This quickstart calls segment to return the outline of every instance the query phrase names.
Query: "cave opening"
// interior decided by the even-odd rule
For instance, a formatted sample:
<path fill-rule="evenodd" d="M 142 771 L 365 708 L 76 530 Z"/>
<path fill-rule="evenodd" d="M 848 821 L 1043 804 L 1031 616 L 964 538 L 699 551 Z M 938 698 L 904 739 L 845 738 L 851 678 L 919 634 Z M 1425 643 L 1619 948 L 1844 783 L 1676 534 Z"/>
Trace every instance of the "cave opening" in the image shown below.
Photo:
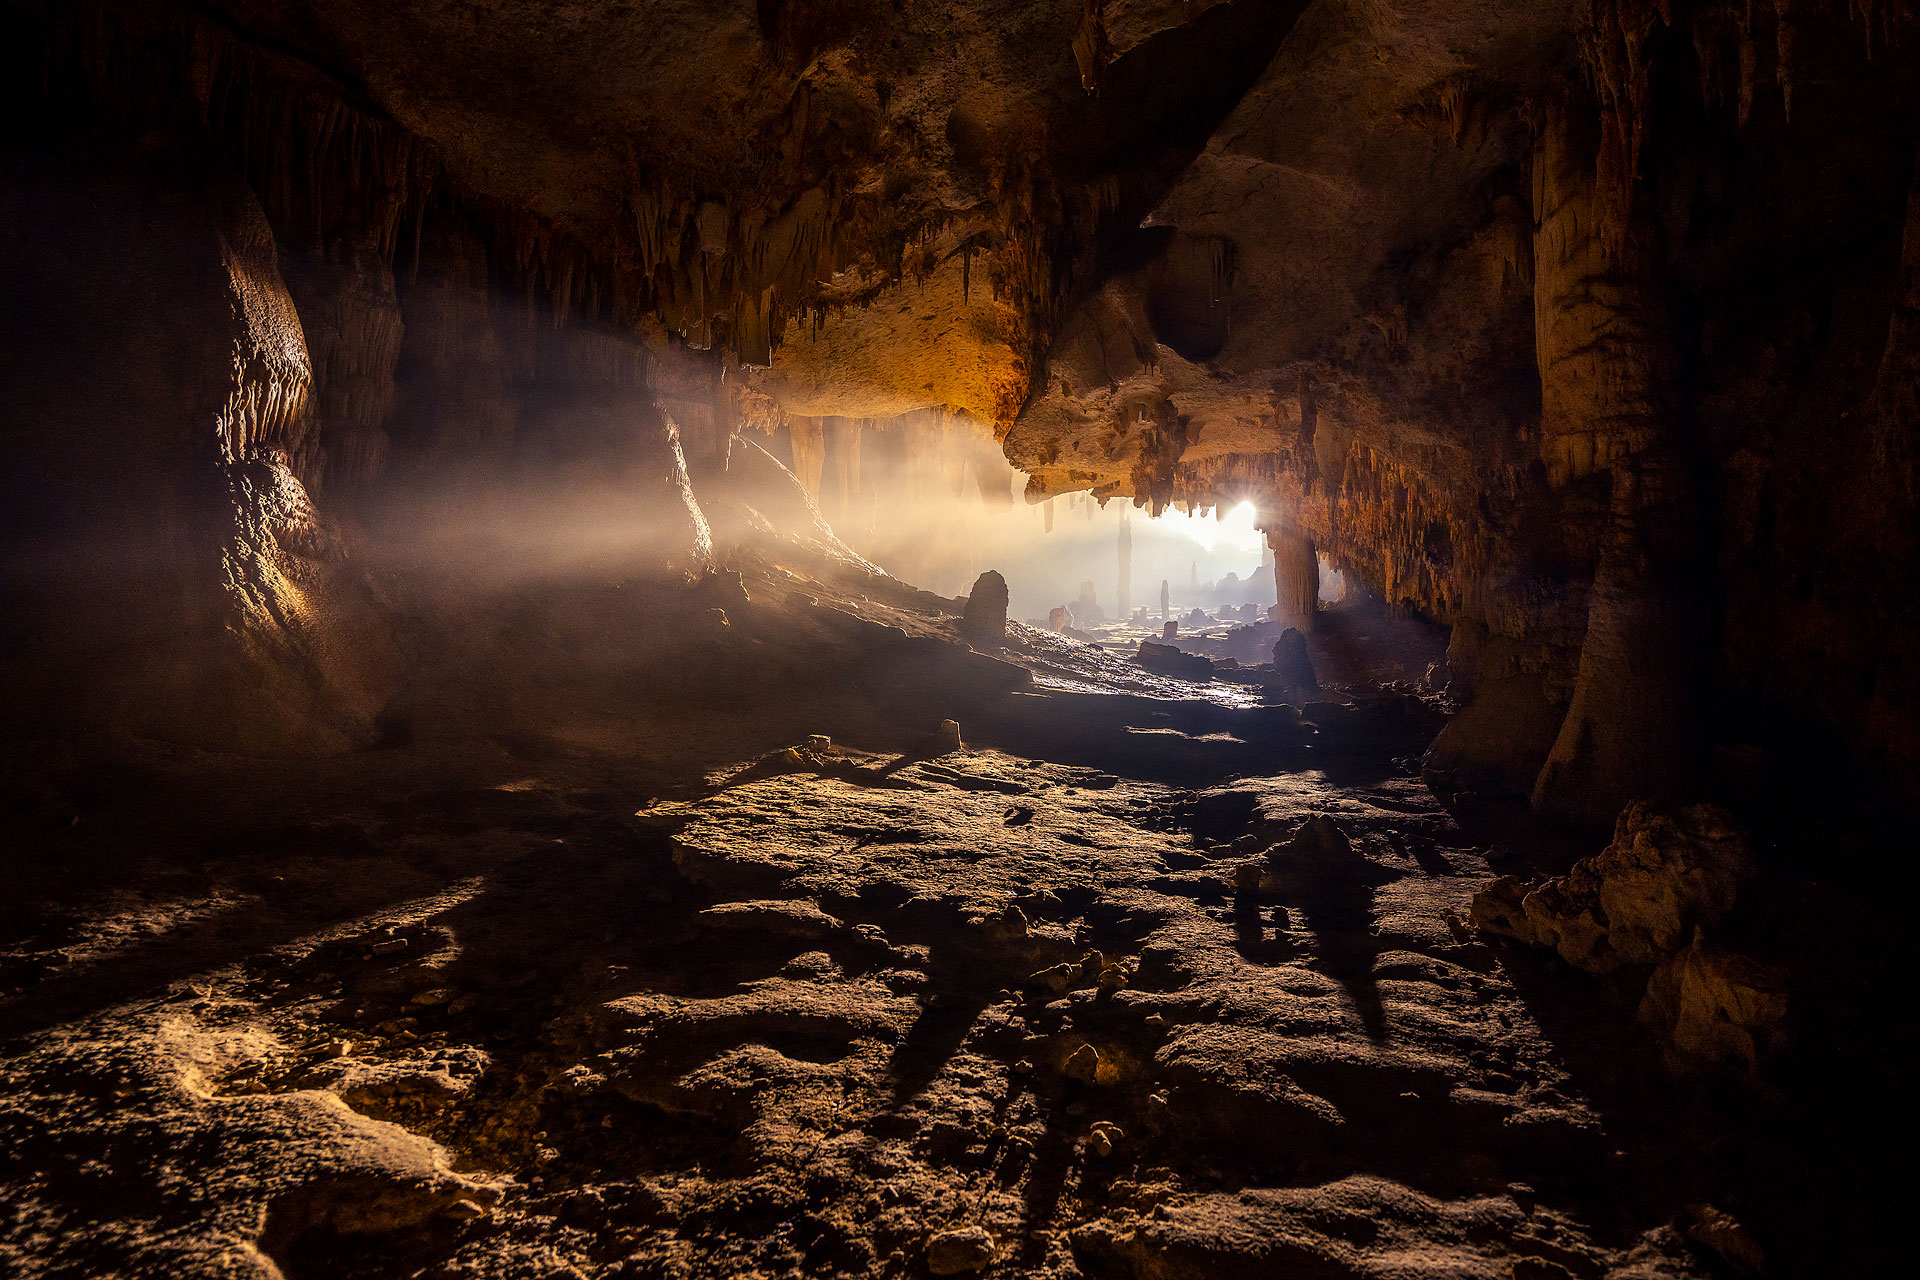
<path fill-rule="evenodd" d="M 1914 5 L 1123 0 L 759 0 L 753 5 L 391 5 L 372 0 L 9 0 L 0 18 L 0 1269 L 25 1277 L 1033 1277 L 1049 1280 L 1440 1274 L 1489 1280 L 1731 1280 L 1900 1273 L 1893 1164 L 1907 836 L 1920 805 L 1920 82 Z"/>

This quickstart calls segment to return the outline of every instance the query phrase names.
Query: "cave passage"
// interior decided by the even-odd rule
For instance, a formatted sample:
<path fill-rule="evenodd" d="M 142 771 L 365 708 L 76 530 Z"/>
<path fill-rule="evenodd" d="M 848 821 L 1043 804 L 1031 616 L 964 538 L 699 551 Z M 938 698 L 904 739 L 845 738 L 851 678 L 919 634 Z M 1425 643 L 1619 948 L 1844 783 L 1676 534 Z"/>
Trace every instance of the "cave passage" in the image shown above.
<path fill-rule="evenodd" d="M 1920 15 L 1913 5 L 1667 0 L 890 0 L 445 5 L 356 0 L 8 0 L 0 31 L 0 1274 L 375 1280 L 1033 1277 L 1037 1280 L 1766 1280 L 1907 1273 L 1898 1184 L 1908 851 L 1920 799 Z"/>

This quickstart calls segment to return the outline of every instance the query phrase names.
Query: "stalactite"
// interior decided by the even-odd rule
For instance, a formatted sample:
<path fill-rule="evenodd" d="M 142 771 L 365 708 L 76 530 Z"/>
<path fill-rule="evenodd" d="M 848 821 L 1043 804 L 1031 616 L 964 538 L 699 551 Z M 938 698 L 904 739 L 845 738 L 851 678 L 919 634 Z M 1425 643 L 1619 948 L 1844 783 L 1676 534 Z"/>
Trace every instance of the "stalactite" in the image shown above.
<path fill-rule="evenodd" d="M 1112 51 L 1104 20 L 1105 0 L 1084 0 L 1083 15 L 1072 43 L 1072 49 L 1084 91 L 1091 95 L 1099 93 L 1105 68 L 1112 58 Z"/>

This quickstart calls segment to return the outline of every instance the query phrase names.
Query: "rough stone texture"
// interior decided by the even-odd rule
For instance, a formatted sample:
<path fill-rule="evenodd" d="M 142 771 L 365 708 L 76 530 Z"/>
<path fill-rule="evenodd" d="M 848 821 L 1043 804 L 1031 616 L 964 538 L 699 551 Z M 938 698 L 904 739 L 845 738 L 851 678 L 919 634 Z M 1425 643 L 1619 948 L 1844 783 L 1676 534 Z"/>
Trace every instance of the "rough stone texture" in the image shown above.
<path fill-rule="evenodd" d="M 1697 927 L 1712 928 L 1732 909 L 1745 882 L 1755 873 L 1745 836 L 1724 810 L 1702 804 L 1673 810 L 1638 801 L 1621 813 L 1612 842 L 1600 853 L 1576 863 L 1569 873 L 1530 890 L 1514 879 L 1503 880 L 1475 899 L 1474 918 L 1483 928 L 1532 945 L 1553 948 L 1569 963 L 1592 972 L 1605 972 L 1620 966 L 1657 964 L 1687 944 Z"/>
<path fill-rule="evenodd" d="M 962 620 L 963 633 L 989 643 L 998 643 L 1006 638 L 1008 591 L 1004 577 L 998 571 L 988 570 L 979 576 L 967 598 Z"/>
<path fill-rule="evenodd" d="M 300 320 L 280 278 L 273 236 L 252 194 L 199 134 L 185 128 L 169 141 L 104 135 L 80 152 L 49 153 L 45 134 L 10 138 L 0 227 L 8 296 L 40 299 L 32 316 L 8 311 L 4 378 L 14 412 L 4 439 L 9 552 L 4 570 L 12 654 L 40 674 L 8 710 L 16 724 L 141 732 L 223 749 L 329 751 L 362 739 L 393 678 L 394 648 L 364 582 L 347 562 L 339 529 L 317 511 L 288 461 L 308 433 L 311 374 Z"/>
<path fill-rule="evenodd" d="M 1756 1083 L 1764 1066 L 1778 1059 L 1790 1042 L 1788 981 L 1779 968 L 1728 948 L 1709 944 L 1703 931 L 1697 930 L 1690 944 L 1669 956 L 1654 973 L 1639 1008 L 1639 1020 L 1659 1038 L 1669 1063 L 1681 1071 L 1724 1072 Z"/>
<path fill-rule="evenodd" d="M 1307 648 L 1305 637 L 1297 628 L 1288 627 L 1274 645 L 1272 656 L 1275 681 L 1284 688 L 1311 690 L 1317 688 L 1318 683 Z"/>

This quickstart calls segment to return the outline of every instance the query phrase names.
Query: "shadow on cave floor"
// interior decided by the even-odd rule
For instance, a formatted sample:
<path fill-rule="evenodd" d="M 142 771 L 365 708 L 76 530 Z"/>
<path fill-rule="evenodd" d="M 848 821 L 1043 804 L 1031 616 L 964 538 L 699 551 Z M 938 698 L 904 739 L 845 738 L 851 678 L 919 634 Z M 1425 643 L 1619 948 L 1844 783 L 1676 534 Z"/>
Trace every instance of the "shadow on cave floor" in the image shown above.
<path fill-rule="evenodd" d="M 37 808 L 16 812 L 22 911 L 0 939 L 0 1029 L 9 1077 L 52 1116 L 70 1093 L 167 1069 L 180 1032 L 251 1035 L 194 1068 L 210 1098 L 293 1098 L 313 1089 L 445 1146 L 460 1169 L 502 1181 L 497 1204 L 363 1235 L 288 1228 L 270 1245 L 285 1274 L 384 1275 L 381 1242 L 411 1267 L 553 1275 L 554 1258 L 607 1275 L 778 1273 L 920 1276 L 942 1231 L 983 1228 L 1003 1266 L 1028 1274 L 1156 1275 L 1201 1258 L 1214 1272 L 1340 1269 L 1415 1242 L 1464 1274 L 1600 1275 L 1636 1248 L 1677 1275 L 1707 1274 L 1697 1251 L 1661 1226 L 1686 1204 L 1746 1195 L 1731 1148 L 1628 1053 L 1633 1011 L 1554 970 L 1496 954 L 1452 925 L 1491 874 L 1486 843 L 1455 825 L 1413 771 L 1438 712 L 1404 693 L 1305 710 L 1031 688 L 1010 664 L 957 648 L 908 612 L 848 598 L 732 606 L 729 626 L 608 671 L 565 666 L 571 613 L 557 608 L 545 651 L 495 665 L 488 734 L 432 720 L 443 692 L 424 682 L 405 703 L 413 741 L 334 760 L 252 761 L 167 751 L 78 785 L 52 772 Z M 1252 891 L 1241 870 L 1317 813 L 1331 816 L 1352 845 Z M 0 1189 L 36 1157 L 78 1167 L 114 1149 L 117 1119 L 48 1121 L 61 1140 L 0 1161 Z M 135 1201 L 139 1169 L 96 1170 L 86 1192 L 52 1192 L 51 1217 Z M 165 1227 L 182 1232 L 254 1194 L 215 1165 Z M 185 1150 L 213 1142 L 214 1111 L 172 1116 Z M 943 750 L 936 729 L 959 720 L 968 747 Z M 51 1060 L 44 1032 L 91 1049 Z M 1367 1230 L 1315 1234 L 1331 1214 Z M 1248 1245 L 1291 1231 L 1279 1256 Z M 833 745 L 787 758 L 812 733 Z"/>

